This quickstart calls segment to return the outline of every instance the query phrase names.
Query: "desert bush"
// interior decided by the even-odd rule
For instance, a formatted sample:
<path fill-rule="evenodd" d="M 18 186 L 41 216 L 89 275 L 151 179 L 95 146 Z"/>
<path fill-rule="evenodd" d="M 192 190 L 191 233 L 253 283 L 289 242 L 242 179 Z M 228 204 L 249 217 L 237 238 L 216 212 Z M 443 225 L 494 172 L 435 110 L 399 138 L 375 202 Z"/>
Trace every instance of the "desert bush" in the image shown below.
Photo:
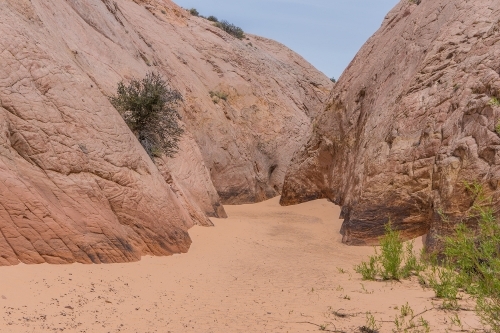
<path fill-rule="evenodd" d="M 467 223 L 463 222 L 458 224 L 450 236 L 442 237 L 443 245 L 440 267 L 432 266 L 431 273 L 427 274 L 430 287 L 434 289 L 436 296 L 444 299 L 443 308 L 458 309 L 457 299 L 461 293 L 467 294 L 476 301 L 476 312 L 483 322 L 490 327 L 493 332 L 500 333 L 500 226 L 496 218 L 491 198 L 486 197 L 482 186 L 478 183 L 465 183 L 465 187 L 473 199 L 473 203 L 466 217 Z M 470 227 L 473 221 L 477 227 Z"/>
<path fill-rule="evenodd" d="M 363 262 L 355 268 L 356 272 L 360 273 L 364 279 L 374 280 L 379 276 L 385 279 L 397 279 L 417 274 L 422 285 L 428 286 L 434 290 L 436 297 L 444 299 L 442 308 L 455 310 L 459 309 L 458 301 L 464 293 L 476 301 L 476 312 L 485 325 L 489 326 L 492 332 L 500 333 L 500 225 L 496 218 L 492 199 L 485 195 L 483 187 L 478 183 L 464 183 L 466 190 L 470 193 L 473 203 L 462 223 L 457 224 L 450 236 L 440 237 L 443 245 L 442 252 L 435 254 L 426 253 L 426 261 L 417 259 L 413 252 L 412 243 L 407 243 L 405 251 L 399 237 L 399 233 L 391 228 L 390 223 L 386 227 L 386 232 L 381 241 L 381 253 L 370 257 L 369 262 Z M 427 325 L 423 322 L 419 325 L 427 329 Z M 441 212 L 442 218 L 446 220 L 446 216 Z"/>
<path fill-rule="evenodd" d="M 376 255 L 370 257 L 368 262 L 363 262 L 359 265 L 355 266 L 355 271 L 360 274 L 362 275 L 362 279 L 365 280 L 375 280 L 377 276 L 378 272 L 378 256 Z"/>
<path fill-rule="evenodd" d="M 456 273 L 451 269 L 449 265 L 445 264 L 440 266 L 433 264 L 429 272 L 426 273 L 425 276 L 427 280 L 426 284 L 434 290 L 436 297 L 444 299 L 443 308 L 450 309 L 455 309 L 459 306 L 457 302 L 459 290 Z"/>
<path fill-rule="evenodd" d="M 445 258 L 449 264 L 448 270 L 452 270 L 455 275 L 455 282 L 459 287 L 476 300 L 476 309 L 478 314 L 484 322 L 490 326 L 494 332 L 500 332 L 500 226 L 495 217 L 490 198 L 486 198 L 481 186 L 473 186 L 465 184 L 475 199 L 469 217 L 477 220 L 477 229 L 470 228 L 464 223 L 459 224 L 452 235 L 444 238 L 444 252 Z"/>
<path fill-rule="evenodd" d="M 217 17 L 211 15 L 212 16 L 210 16 L 206 19 L 213 22 L 219 22 L 217 18 Z"/>
<path fill-rule="evenodd" d="M 392 229 L 391 225 L 389 222 L 386 226 L 386 231 L 384 237 L 380 240 L 381 250 L 380 261 L 382 268 L 381 272 L 383 279 L 387 280 L 390 279 L 398 280 L 401 276 L 401 267 L 403 259 L 403 244 L 400 238 L 399 232 Z"/>
<path fill-rule="evenodd" d="M 209 94 L 212 99 L 212 100 L 214 103 L 218 103 L 221 100 L 227 101 L 228 95 L 227 93 L 219 91 L 210 91 Z"/>
<path fill-rule="evenodd" d="M 193 16 L 199 16 L 199 13 L 197 9 L 193 8 L 189 9 L 190 14 Z"/>
<path fill-rule="evenodd" d="M 183 132 L 179 122 L 179 114 L 175 108 L 182 99 L 181 94 L 176 90 L 170 87 L 166 81 L 158 73 L 150 72 L 142 80 L 132 79 L 127 86 L 123 81 L 118 84 L 117 94 L 110 98 L 111 103 L 120 113 L 127 124 L 151 158 L 158 157 L 164 154 L 168 156 L 173 156 L 178 150 L 178 143 Z"/>
<path fill-rule="evenodd" d="M 244 32 L 240 27 L 235 26 L 235 25 L 228 22 L 228 21 L 223 20 L 219 22 L 216 22 L 214 25 L 219 28 L 223 30 L 229 34 L 239 39 L 243 39 L 245 37 Z"/>
<path fill-rule="evenodd" d="M 333 77 L 331 77 L 330 80 L 331 82 L 336 83 L 336 79 Z"/>
<path fill-rule="evenodd" d="M 363 276 L 361 277 L 366 280 L 374 280 L 380 277 L 385 280 L 399 280 L 402 278 L 407 278 L 412 275 L 418 275 L 423 268 L 423 266 L 414 254 L 412 241 L 405 244 L 401 241 L 400 233 L 392 228 L 390 221 L 385 227 L 385 233 L 380 242 L 380 255 L 376 251 L 375 255 L 370 257 L 368 262 L 363 262 L 359 265 L 355 266 L 355 271 Z"/>

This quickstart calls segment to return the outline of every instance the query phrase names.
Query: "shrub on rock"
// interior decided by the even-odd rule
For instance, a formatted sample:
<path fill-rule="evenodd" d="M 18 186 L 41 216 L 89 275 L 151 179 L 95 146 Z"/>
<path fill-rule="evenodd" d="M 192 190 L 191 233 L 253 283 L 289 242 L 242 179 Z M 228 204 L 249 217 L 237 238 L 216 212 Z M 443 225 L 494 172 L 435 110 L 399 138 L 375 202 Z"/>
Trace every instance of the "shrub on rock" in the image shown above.
<path fill-rule="evenodd" d="M 132 79 L 127 86 L 123 81 L 118 84 L 116 96 L 111 97 L 110 100 L 114 107 L 118 110 L 129 127 L 136 136 L 148 154 L 151 158 L 158 157 L 164 154 L 171 157 L 178 151 L 178 143 L 183 132 L 179 122 L 180 116 L 175 108 L 182 99 L 180 92 L 170 87 L 166 81 L 158 73 L 150 72 L 142 80 Z"/>
<path fill-rule="evenodd" d="M 223 20 L 215 23 L 215 26 L 223 30 L 229 34 L 239 39 L 243 39 L 245 37 L 244 32 L 240 27 L 235 26 L 235 25 L 228 22 L 228 21 Z"/>

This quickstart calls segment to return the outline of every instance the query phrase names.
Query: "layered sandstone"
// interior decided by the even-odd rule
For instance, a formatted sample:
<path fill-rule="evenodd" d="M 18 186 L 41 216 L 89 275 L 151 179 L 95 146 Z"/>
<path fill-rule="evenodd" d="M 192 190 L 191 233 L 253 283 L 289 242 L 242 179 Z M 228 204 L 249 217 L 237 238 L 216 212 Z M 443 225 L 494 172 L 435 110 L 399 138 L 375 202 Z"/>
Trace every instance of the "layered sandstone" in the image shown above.
<path fill-rule="evenodd" d="M 95 82 L 104 95 L 114 94 L 118 80 L 144 76 L 145 72 L 152 70 L 161 72 L 184 97 L 182 116 L 187 129 L 195 139 L 216 189 L 226 203 L 256 202 L 280 194 L 285 173 L 294 151 L 304 144 L 311 130 L 311 118 L 326 99 L 332 86 L 331 82 L 302 58 L 279 43 L 260 37 L 248 35 L 246 39 L 239 40 L 217 28 L 208 20 L 193 16 L 168 0 L 111 2 L 106 0 L 64 1 L 52 0 L 48 2 L 32 2 L 35 11 L 61 47 L 71 56 L 73 63 Z M 211 97 L 210 92 L 228 95 L 226 100 Z"/>
<path fill-rule="evenodd" d="M 437 235 L 442 234 L 458 221 L 466 219 L 474 198 L 464 187 L 465 182 L 481 184 L 487 197 L 492 197 L 492 205 L 498 208 L 500 172 L 500 130 L 495 130 L 500 118 L 500 37 L 500 3 L 496 1 L 409 1 L 403 0 L 388 14 L 379 30 L 363 47 L 341 77 L 315 124 L 315 131 L 306 146 L 297 152 L 284 184 L 282 204 L 291 204 L 317 198 L 328 198 L 342 207 L 344 242 L 351 244 L 371 244 L 383 233 L 385 224 L 390 220 L 408 238 L 429 233 L 428 245 L 433 245 Z"/>
<path fill-rule="evenodd" d="M 225 217 L 218 193 L 228 202 L 244 202 L 261 200 L 279 193 L 287 166 L 295 149 L 304 143 L 315 109 L 326 99 L 331 83 L 303 59 L 278 43 L 254 36 L 241 41 L 228 35 L 201 18 L 193 17 L 170 1 L 50 0 L 5 0 L 0 7 L 0 141 L 0 265 L 23 263 L 119 262 L 139 260 L 143 254 L 165 255 L 187 251 L 191 242 L 187 230 L 195 224 L 211 225 L 210 216 Z M 159 71 L 185 97 L 180 113 L 187 132 L 181 143 L 181 150 L 175 158 L 151 161 L 109 101 L 119 81 L 143 77 L 149 71 Z M 228 100 L 213 101 L 209 91 L 228 93 Z"/>

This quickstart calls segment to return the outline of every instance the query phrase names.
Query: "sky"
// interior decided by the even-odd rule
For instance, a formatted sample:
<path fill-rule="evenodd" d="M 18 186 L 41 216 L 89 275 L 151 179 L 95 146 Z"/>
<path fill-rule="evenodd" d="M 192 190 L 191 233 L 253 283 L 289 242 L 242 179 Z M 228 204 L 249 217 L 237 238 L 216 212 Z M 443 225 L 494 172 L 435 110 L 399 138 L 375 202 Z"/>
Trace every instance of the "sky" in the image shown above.
<path fill-rule="evenodd" d="M 400 1 L 397 0 L 248 0 L 172 0 L 184 8 L 196 8 L 202 16 L 214 15 L 220 20 L 225 20 L 242 28 L 245 32 L 273 39 L 284 44 L 302 56 L 326 75 L 337 79 L 369 37 L 378 29 L 387 13 Z"/>

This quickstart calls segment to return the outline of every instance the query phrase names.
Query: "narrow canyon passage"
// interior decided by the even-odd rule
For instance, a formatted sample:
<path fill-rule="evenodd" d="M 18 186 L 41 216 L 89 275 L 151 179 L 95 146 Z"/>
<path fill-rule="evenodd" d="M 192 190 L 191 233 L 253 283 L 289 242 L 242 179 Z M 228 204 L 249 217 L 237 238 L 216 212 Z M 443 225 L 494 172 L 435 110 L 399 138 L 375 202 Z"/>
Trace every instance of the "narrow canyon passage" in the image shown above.
<path fill-rule="evenodd" d="M 291 207 L 279 207 L 279 197 L 259 204 L 225 207 L 229 216 L 228 220 L 214 219 L 215 228 L 195 227 L 189 231 L 194 242 L 188 254 L 169 257 L 144 257 L 141 262 L 126 264 L 98 265 L 21 265 L 14 267 L 0 267 L 0 332 L 162 332 L 317 332 L 323 324 L 327 329 L 353 332 L 366 323 L 366 312 L 370 311 L 378 321 L 392 321 L 399 310 L 393 309 L 408 302 L 416 313 L 432 306 L 433 291 L 423 291 L 416 281 L 406 281 L 399 283 L 364 282 L 352 268 L 374 250 L 369 247 L 349 247 L 341 243 L 339 208 L 323 199 Z M 424 315 L 434 331 L 446 328 L 447 316 L 441 312 L 431 311 Z M 474 326 L 474 319 L 465 312 L 463 322 Z M 391 324 L 384 323 L 389 332 Z"/>

